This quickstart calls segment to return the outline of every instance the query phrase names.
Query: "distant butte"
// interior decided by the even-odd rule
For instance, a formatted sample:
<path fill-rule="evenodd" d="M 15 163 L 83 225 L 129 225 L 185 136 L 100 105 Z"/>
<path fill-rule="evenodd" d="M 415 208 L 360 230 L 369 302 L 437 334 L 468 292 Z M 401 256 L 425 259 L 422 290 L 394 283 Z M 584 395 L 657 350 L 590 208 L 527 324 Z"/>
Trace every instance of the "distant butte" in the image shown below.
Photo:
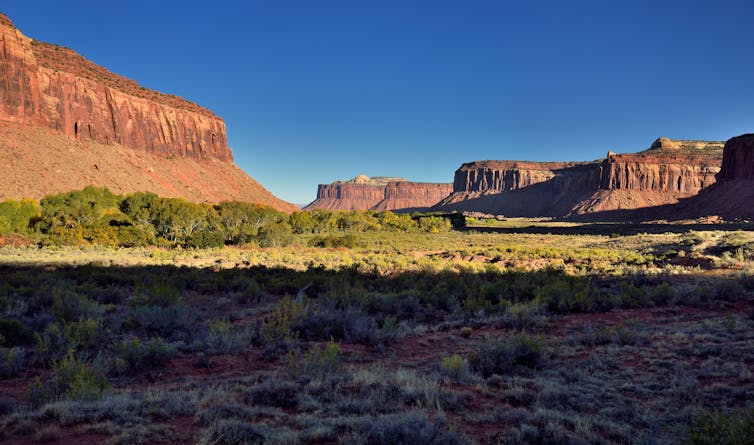
<path fill-rule="evenodd" d="M 328 184 L 319 184 L 316 200 L 303 208 L 307 210 L 315 209 L 338 210 L 369 210 L 406 212 L 427 210 L 451 193 L 453 184 L 445 183 L 428 183 L 410 182 L 403 178 L 385 177 L 369 177 L 360 175 L 350 180 L 338 181 Z"/>

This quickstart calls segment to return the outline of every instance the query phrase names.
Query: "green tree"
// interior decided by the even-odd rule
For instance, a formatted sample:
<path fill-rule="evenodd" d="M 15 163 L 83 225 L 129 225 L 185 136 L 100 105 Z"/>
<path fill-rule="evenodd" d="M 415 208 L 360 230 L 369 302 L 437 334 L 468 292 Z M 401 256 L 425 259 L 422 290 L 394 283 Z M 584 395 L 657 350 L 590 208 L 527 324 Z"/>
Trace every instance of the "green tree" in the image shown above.
<path fill-rule="evenodd" d="M 269 207 L 248 203 L 233 201 L 219 203 L 215 208 L 217 212 L 220 227 L 225 233 L 227 243 L 232 244 L 243 244 L 251 241 L 259 235 L 260 231 L 263 227 L 283 221 L 287 216 Z"/>
<path fill-rule="evenodd" d="M 24 199 L 20 201 L 10 199 L 0 203 L 0 234 L 16 233 L 21 234 L 29 233 L 31 226 L 41 215 L 41 207 L 36 201 L 28 199 Z"/>
<path fill-rule="evenodd" d="M 316 223 L 310 212 L 306 211 L 296 211 L 291 214 L 289 218 L 289 222 L 291 226 L 294 233 L 300 234 L 307 233 L 311 233 L 315 228 Z"/>

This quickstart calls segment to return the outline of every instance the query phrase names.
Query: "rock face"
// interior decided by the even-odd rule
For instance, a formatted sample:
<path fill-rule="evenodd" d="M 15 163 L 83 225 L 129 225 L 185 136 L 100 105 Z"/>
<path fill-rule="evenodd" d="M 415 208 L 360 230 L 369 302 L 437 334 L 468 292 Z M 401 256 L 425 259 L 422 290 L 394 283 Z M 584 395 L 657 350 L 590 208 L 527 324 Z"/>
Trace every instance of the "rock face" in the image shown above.
<path fill-rule="evenodd" d="M 711 216 L 719 216 L 729 219 L 754 219 L 754 134 L 747 134 L 729 139 L 725 144 L 722 165 L 715 184 L 703 190 L 699 194 L 688 199 L 683 200 L 677 205 L 661 209 L 658 213 L 659 217 L 669 219 L 684 219 Z"/>
<path fill-rule="evenodd" d="M 748 134 L 732 138 L 725 143 L 722 167 L 718 176 L 718 181 L 729 181 L 739 179 L 754 179 L 754 134 Z"/>
<path fill-rule="evenodd" d="M 558 217 L 622 209 L 631 209 L 678 202 L 681 198 L 692 196 L 715 182 L 722 155 L 722 143 L 702 141 L 677 141 L 660 137 L 648 150 L 633 154 L 617 154 L 610 152 L 604 160 L 580 163 L 525 162 L 517 161 L 482 161 L 464 164 L 456 171 L 453 193 L 437 205 L 437 209 L 448 211 L 469 211 L 527 217 L 547 216 Z"/>
<path fill-rule="evenodd" d="M 384 193 L 384 199 L 371 209 L 381 211 L 423 211 L 428 209 L 433 206 L 452 193 L 453 189 L 453 185 L 449 183 L 430 183 L 408 182 L 389 182 L 385 188 Z"/>
<path fill-rule="evenodd" d="M 384 197 L 385 186 L 358 184 L 343 182 L 337 182 L 330 184 L 318 184 L 317 199 L 303 208 L 306 210 L 314 209 L 339 210 L 367 210 L 378 204 Z"/>
<path fill-rule="evenodd" d="M 556 175 L 556 171 L 577 165 L 576 163 L 535 162 L 520 161 L 479 161 L 463 164 L 455 173 L 453 188 L 453 192 L 502 192 L 516 190 L 538 183 L 553 179 Z"/>
<path fill-rule="evenodd" d="M 432 206 L 452 192 L 452 184 L 439 184 L 410 182 L 402 178 L 380 177 L 370 178 L 362 175 L 347 181 L 337 181 L 330 184 L 322 184 L 318 185 L 317 199 L 305 207 L 306 210 L 316 209 L 337 210 L 417 211 L 425 210 Z"/>
<path fill-rule="evenodd" d="M 16 29 L 8 18 L 0 14 L 0 122 L 16 124 L 30 128 L 47 128 L 53 134 L 61 134 L 76 140 L 85 146 L 91 144 L 118 145 L 164 158 L 188 158 L 200 160 L 215 160 L 232 164 L 233 157 L 227 143 L 224 121 L 210 111 L 179 97 L 156 92 L 142 87 L 135 82 L 115 74 L 87 60 L 70 49 L 32 40 Z M 292 210 L 293 206 L 275 198 L 256 184 L 259 189 L 237 196 L 260 199 L 279 208 Z M 185 187 L 181 184 L 176 184 L 176 191 Z M 50 147 L 36 147 L 40 152 Z M 89 185 L 82 180 L 80 186 Z"/>

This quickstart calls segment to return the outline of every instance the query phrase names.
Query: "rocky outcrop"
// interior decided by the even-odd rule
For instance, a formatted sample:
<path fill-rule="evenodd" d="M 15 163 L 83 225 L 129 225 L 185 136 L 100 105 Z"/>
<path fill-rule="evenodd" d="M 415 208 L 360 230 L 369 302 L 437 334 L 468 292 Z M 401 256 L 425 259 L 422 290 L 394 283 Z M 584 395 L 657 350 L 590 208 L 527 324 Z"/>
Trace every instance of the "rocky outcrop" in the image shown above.
<path fill-rule="evenodd" d="M 384 197 L 385 186 L 381 186 L 358 184 L 343 182 L 337 182 L 330 184 L 318 184 L 317 199 L 303 208 L 306 210 L 317 209 L 334 210 L 367 210 L 378 204 Z"/>
<path fill-rule="evenodd" d="M 25 36 L 5 17 L 0 24 L 0 120 L 50 128 L 81 140 L 91 140 L 105 144 L 117 143 L 127 147 L 164 155 L 231 160 L 232 155 L 227 143 L 224 121 L 207 110 L 178 97 L 162 94 L 143 88 L 133 81 L 114 74 L 84 58 L 70 49 L 35 41 Z"/>
<path fill-rule="evenodd" d="M 209 161 L 202 165 L 206 174 L 195 177 L 192 172 L 183 172 L 154 180 L 170 186 L 139 189 L 114 178 L 106 178 L 102 169 L 94 171 L 96 180 L 85 177 L 53 178 L 48 187 L 49 192 L 62 191 L 60 187 L 80 188 L 90 184 L 120 184 L 116 189 L 132 191 L 172 191 L 168 195 L 197 200 L 245 199 L 265 203 L 284 210 L 293 210 L 294 206 L 276 198 L 236 167 L 227 141 L 224 121 L 210 111 L 184 99 L 143 88 L 135 82 L 110 72 L 69 49 L 36 41 L 23 35 L 8 18 L 0 14 L 0 125 L 5 127 L 8 138 L 4 144 L 2 156 L 42 163 L 48 156 L 60 165 L 59 174 L 72 174 L 80 168 L 93 169 L 94 160 L 81 158 L 79 150 L 75 148 L 63 153 L 62 147 L 72 146 L 98 150 L 96 166 L 107 164 L 106 156 L 119 156 L 120 146 L 147 154 L 150 163 L 180 159 Z M 30 190 L 19 190 L 10 180 L 37 170 L 36 166 L 16 163 L 19 170 L 0 178 L 0 197 L 36 196 L 45 194 L 44 182 Z M 217 177 L 234 178 L 236 182 L 222 181 L 229 192 L 210 191 L 215 185 L 201 183 Z M 135 183 L 141 175 L 131 169 Z M 202 189 L 201 194 L 188 191 Z M 161 170 L 161 166 L 156 166 L 153 171 Z M 108 152 L 109 145 L 116 149 Z M 29 142 L 41 145 L 28 146 Z"/>
<path fill-rule="evenodd" d="M 747 134 L 729 139 L 725 144 L 722 165 L 715 184 L 703 190 L 699 194 L 688 199 L 682 200 L 679 204 L 660 209 L 652 216 L 656 218 L 673 219 L 684 219 L 714 216 L 718 216 L 727 219 L 754 219 L 754 134 Z"/>
<path fill-rule="evenodd" d="M 740 179 L 754 180 L 754 134 L 747 134 L 742 136 L 734 137 L 727 141 L 725 145 L 722 166 L 717 180 L 724 181 L 728 181 Z"/>
<path fill-rule="evenodd" d="M 526 217 L 549 216 L 558 217 L 619 209 L 629 209 L 676 203 L 682 198 L 694 195 L 715 182 L 722 155 L 722 143 L 703 141 L 685 141 L 660 138 L 648 150 L 633 154 L 616 154 L 610 151 L 605 159 L 592 162 L 567 163 L 506 161 L 482 161 L 464 164 L 456 171 L 453 194 L 438 204 L 437 209 L 448 211 L 470 211 Z"/>
<path fill-rule="evenodd" d="M 409 182 L 389 182 L 384 190 L 384 199 L 371 208 L 374 210 L 381 211 L 424 211 L 433 206 L 452 193 L 453 189 L 453 185 L 449 183 L 431 183 Z"/>
<path fill-rule="evenodd" d="M 455 173 L 453 188 L 453 192 L 505 192 L 519 189 L 552 179 L 556 176 L 556 171 L 574 166 L 579 163 L 533 162 L 523 161 L 479 161 L 463 164 Z"/>
<path fill-rule="evenodd" d="M 428 209 L 452 192 L 452 184 L 442 184 L 410 182 L 402 178 L 382 177 L 375 177 L 371 178 L 361 175 L 350 180 L 344 181 L 337 181 L 330 184 L 322 184 L 318 185 L 317 199 L 306 206 L 305 210 L 317 209 L 336 210 L 418 211 Z"/>

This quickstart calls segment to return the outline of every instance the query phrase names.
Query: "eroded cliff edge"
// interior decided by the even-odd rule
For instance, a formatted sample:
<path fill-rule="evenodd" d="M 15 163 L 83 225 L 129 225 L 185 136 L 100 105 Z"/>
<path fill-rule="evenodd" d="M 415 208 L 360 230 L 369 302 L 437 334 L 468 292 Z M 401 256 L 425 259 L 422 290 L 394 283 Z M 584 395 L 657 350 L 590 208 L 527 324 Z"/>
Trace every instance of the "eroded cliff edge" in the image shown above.
<path fill-rule="evenodd" d="M 617 154 L 610 152 L 605 159 L 589 162 L 480 161 L 464 164 L 456 171 L 453 193 L 437 205 L 437 209 L 447 211 L 472 211 L 511 216 L 534 217 L 542 216 L 559 217 L 626 209 L 634 209 L 676 203 L 680 199 L 695 195 L 715 182 L 715 175 L 720 169 L 723 143 L 719 142 L 672 140 L 660 137 L 648 150 L 631 154 Z"/>
<path fill-rule="evenodd" d="M 15 166 L 0 179 L 0 198 L 36 197 L 90 185 L 104 185 L 123 192 L 152 191 L 199 201 L 234 199 L 263 203 L 284 210 L 293 210 L 294 206 L 275 197 L 234 165 L 232 153 L 228 146 L 224 121 L 210 111 L 184 99 L 144 88 L 134 81 L 110 72 L 69 49 L 36 41 L 22 34 L 5 15 L 0 14 L 0 125 L 4 126 L 1 156 L 5 165 Z M 106 159 L 105 156 L 119 156 L 120 150 L 102 150 L 111 146 L 135 150 L 144 154 L 144 168 L 125 159 Z M 197 176 L 190 172 L 158 164 L 182 159 L 199 161 L 182 163 L 202 169 L 204 174 Z M 49 181 L 28 189 L 21 186 L 34 172 L 38 175 L 50 174 Z M 40 171 L 39 165 L 50 157 L 58 159 L 52 171 Z M 117 172 L 100 168 L 109 162 L 126 170 Z M 226 178 L 222 187 L 207 182 L 213 177 Z M 163 171 L 165 176 L 155 177 L 154 171 Z M 86 151 L 87 157 L 77 156 Z M 96 148 L 98 153 L 87 152 Z M 45 128 L 47 133 L 36 131 Z"/>
<path fill-rule="evenodd" d="M 361 175 L 350 180 L 318 185 L 317 199 L 303 209 L 350 210 L 400 211 L 405 212 L 427 210 L 452 192 L 453 186 L 449 183 L 428 183 L 412 182 L 402 178 L 382 177 L 371 178 Z"/>

